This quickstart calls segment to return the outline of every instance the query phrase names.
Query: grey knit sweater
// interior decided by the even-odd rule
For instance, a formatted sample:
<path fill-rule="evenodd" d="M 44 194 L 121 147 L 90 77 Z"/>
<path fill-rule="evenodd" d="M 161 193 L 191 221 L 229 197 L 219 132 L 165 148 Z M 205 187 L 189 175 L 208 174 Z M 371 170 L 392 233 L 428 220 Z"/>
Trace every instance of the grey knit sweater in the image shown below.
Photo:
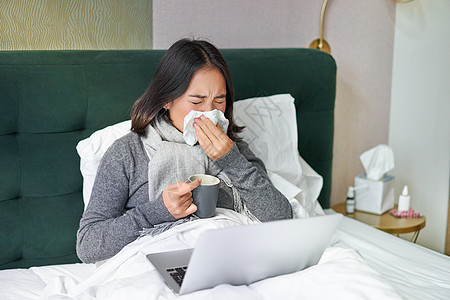
<path fill-rule="evenodd" d="M 102 159 L 98 169 L 89 203 L 80 222 L 80 227 L 77 233 L 77 253 L 80 259 L 86 263 L 97 262 L 111 257 L 120 251 L 123 247 L 136 239 L 144 228 L 150 228 L 158 224 L 175 220 L 164 205 L 161 194 L 157 199 L 149 199 L 148 188 L 148 164 L 149 160 L 139 137 L 134 133 L 130 133 L 116 141 L 107 151 Z M 268 178 L 264 165 L 250 150 L 245 142 L 236 142 L 234 147 L 223 157 L 214 162 L 219 168 L 223 169 L 231 180 L 250 212 L 261 221 L 270 221 L 274 220 L 292 218 L 292 211 L 288 200 L 273 186 Z M 221 181 L 217 207 L 233 209 L 233 195 L 231 189 Z"/>

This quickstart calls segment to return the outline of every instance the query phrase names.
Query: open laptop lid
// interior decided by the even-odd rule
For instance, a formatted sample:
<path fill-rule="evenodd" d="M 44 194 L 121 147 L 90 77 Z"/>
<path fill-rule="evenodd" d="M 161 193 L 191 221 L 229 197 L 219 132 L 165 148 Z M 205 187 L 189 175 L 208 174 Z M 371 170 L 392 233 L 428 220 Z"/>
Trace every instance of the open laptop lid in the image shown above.
<path fill-rule="evenodd" d="M 234 227 L 207 231 L 200 236 L 191 257 L 187 271 L 180 290 L 180 295 L 203 289 L 211 288 L 221 284 L 246 285 L 267 278 L 299 271 L 310 266 L 317 264 L 343 216 L 339 214 L 325 216 L 269 222 L 260 224 Z"/>

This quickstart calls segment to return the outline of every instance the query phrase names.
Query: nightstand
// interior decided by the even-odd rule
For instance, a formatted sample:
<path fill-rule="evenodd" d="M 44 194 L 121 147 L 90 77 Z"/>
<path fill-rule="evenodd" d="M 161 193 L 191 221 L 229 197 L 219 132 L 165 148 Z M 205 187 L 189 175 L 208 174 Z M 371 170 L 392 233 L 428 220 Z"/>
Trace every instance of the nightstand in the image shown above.
<path fill-rule="evenodd" d="M 424 228 L 426 224 L 426 220 L 425 217 L 411 218 L 397 218 L 393 216 L 387 212 L 381 215 L 378 215 L 370 213 L 355 210 L 354 214 L 345 214 L 345 202 L 336 205 L 332 207 L 333 210 L 344 215 L 365 223 L 385 232 L 399 236 L 399 234 L 414 233 L 410 240 L 410 241 L 415 243 L 419 234 L 420 230 Z"/>

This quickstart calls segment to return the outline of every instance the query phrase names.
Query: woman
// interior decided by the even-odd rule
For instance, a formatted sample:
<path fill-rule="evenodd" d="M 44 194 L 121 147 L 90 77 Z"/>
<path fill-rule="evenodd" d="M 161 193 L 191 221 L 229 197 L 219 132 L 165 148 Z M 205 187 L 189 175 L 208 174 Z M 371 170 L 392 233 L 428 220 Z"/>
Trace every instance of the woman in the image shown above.
<path fill-rule="evenodd" d="M 144 94 L 134 104 L 131 115 L 133 131 L 115 142 L 104 155 L 98 169 L 90 201 L 82 217 L 77 235 L 77 253 L 82 262 L 91 263 L 112 257 L 126 245 L 138 238 L 143 230 L 151 234 L 156 234 L 177 224 L 191 220 L 197 208 L 192 202 L 192 190 L 200 184 L 200 180 L 188 183 L 184 181 L 192 174 L 205 173 L 219 177 L 221 181 L 217 206 L 234 210 L 261 221 L 267 221 L 292 218 L 292 212 L 289 202 L 270 182 L 263 164 L 236 135 L 242 128 L 233 123 L 233 89 L 228 68 L 219 51 L 212 45 L 205 41 L 182 39 L 170 47 L 161 60 L 152 82 Z M 210 111 L 216 109 L 221 111 L 229 121 L 227 133 L 203 116 L 194 120 L 194 127 L 199 143 L 191 147 L 185 143 L 183 137 L 184 118 L 191 111 Z"/>

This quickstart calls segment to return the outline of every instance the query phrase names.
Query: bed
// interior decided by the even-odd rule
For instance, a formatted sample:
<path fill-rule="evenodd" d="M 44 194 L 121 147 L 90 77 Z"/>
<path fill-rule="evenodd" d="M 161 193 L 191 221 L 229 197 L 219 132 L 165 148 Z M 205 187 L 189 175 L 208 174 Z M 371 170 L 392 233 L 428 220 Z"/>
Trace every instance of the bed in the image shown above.
<path fill-rule="evenodd" d="M 109 144 L 127 131 L 130 108 L 135 99 L 145 90 L 164 51 L 158 50 L 123 50 L 115 51 L 0 51 L 0 270 L 0 299 L 167 299 L 178 298 L 168 288 L 145 257 L 146 253 L 194 246 L 198 235 L 209 229 L 250 224 L 248 219 L 231 211 L 218 209 L 216 217 L 183 224 L 153 238 L 144 236 L 101 265 L 82 264 L 75 254 L 75 238 L 90 182 L 95 174 L 95 165 Z M 290 200 L 296 217 L 313 217 L 317 215 L 336 213 L 330 209 L 330 199 L 336 79 L 336 63 L 328 54 L 313 49 L 223 49 L 223 54 L 230 68 L 240 115 L 235 115 L 237 122 L 247 126 L 245 138 L 266 164 L 272 181 Z M 263 280 L 247 286 L 223 285 L 179 297 L 189 299 L 289 299 L 312 298 L 397 299 L 448 299 L 450 295 L 450 261 L 448 257 L 344 217 L 335 235 L 318 264 L 303 271 Z"/>

